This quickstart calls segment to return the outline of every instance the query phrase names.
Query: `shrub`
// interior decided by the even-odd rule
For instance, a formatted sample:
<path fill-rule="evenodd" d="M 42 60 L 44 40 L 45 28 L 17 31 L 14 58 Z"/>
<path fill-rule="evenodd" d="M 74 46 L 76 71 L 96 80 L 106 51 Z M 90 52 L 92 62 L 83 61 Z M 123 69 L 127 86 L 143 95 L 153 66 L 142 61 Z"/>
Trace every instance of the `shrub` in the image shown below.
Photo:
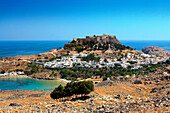
<path fill-rule="evenodd" d="M 94 87 L 93 82 L 89 81 L 83 81 L 79 82 L 75 82 L 67 83 L 67 85 L 65 87 L 61 86 L 61 85 L 56 88 L 52 91 L 50 95 L 52 97 L 50 98 L 57 99 L 70 96 L 75 95 L 73 94 L 77 95 L 81 94 L 82 96 L 83 94 L 86 95 L 88 94 L 92 91 L 94 91 Z"/>
<path fill-rule="evenodd" d="M 57 73 L 55 73 L 54 75 L 56 78 L 57 74 Z"/>
<path fill-rule="evenodd" d="M 6 72 L 3 70 L 2 69 L 1 74 L 4 74 Z"/>
<path fill-rule="evenodd" d="M 63 94 L 64 90 L 64 89 L 62 85 L 59 85 L 58 87 L 54 89 L 52 93 L 51 92 L 50 97 L 54 99 L 58 99 L 62 97 L 63 97 L 64 92 Z"/>
<path fill-rule="evenodd" d="M 103 78 L 103 81 L 107 80 L 107 77 L 105 75 Z"/>

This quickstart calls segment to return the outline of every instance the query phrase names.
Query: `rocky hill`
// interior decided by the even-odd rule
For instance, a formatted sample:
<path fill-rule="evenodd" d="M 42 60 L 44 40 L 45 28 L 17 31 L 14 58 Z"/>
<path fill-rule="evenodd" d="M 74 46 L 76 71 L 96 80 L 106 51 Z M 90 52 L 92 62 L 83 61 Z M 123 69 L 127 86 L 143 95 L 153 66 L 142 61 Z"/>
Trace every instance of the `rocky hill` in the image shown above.
<path fill-rule="evenodd" d="M 166 56 L 170 57 L 170 52 L 163 50 L 165 49 L 160 48 L 157 46 L 148 46 L 150 47 L 146 47 L 142 49 L 142 53 L 143 52 L 147 54 L 161 56 Z"/>
<path fill-rule="evenodd" d="M 69 43 L 64 45 L 64 49 L 71 50 L 75 50 L 79 52 L 83 51 L 84 50 L 109 50 L 107 49 L 112 50 L 117 50 L 132 49 L 132 48 L 124 46 L 124 44 L 123 46 L 116 37 L 117 36 L 112 36 L 103 34 L 103 36 L 95 36 L 97 35 L 91 36 L 86 36 L 86 38 L 79 38 L 75 39 L 75 37 L 72 42 Z"/>

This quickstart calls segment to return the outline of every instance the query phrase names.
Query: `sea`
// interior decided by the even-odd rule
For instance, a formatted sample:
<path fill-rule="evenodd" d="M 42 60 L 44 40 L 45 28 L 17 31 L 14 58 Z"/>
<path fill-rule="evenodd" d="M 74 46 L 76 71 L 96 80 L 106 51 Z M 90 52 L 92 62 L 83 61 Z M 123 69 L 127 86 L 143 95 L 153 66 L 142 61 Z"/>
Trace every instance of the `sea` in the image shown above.
<path fill-rule="evenodd" d="M 71 41 L 69 40 L 65 40 L 61 41 L 0 41 L 0 58 L 2 57 L 11 56 L 22 55 L 26 55 L 37 54 L 47 52 L 51 50 L 52 49 L 59 49 L 59 47 L 63 48 L 65 43 L 67 43 Z M 161 48 L 165 49 L 165 50 L 170 52 L 170 40 L 120 40 L 120 42 L 124 45 L 129 46 L 133 48 L 136 48 L 136 50 L 142 51 L 142 48 L 149 46 L 157 46 Z"/>
<path fill-rule="evenodd" d="M 63 48 L 65 43 L 67 43 L 71 41 L 69 40 L 66 40 L 62 41 L 0 41 L 0 58 L 2 57 L 11 56 L 22 55 L 26 55 L 37 54 L 47 52 L 51 50 L 52 49 L 59 49 L 60 47 Z M 37 80 L 26 78 L 11 78 L 9 79 L 0 79 L 0 89 L 3 90 L 14 90 L 18 89 L 27 90 L 52 90 L 56 87 L 61 84 L 64 85 L 63 83 L 53 80 Z M 142 48 L 149 46 L 157 46 L 166 50 L 170 52 L 170 40 L 141 40 L 120 40 L 120 42 L 124 45 L 129 46 L 133 48 L 136 48 L 136 50 L 142 51 Z"/>

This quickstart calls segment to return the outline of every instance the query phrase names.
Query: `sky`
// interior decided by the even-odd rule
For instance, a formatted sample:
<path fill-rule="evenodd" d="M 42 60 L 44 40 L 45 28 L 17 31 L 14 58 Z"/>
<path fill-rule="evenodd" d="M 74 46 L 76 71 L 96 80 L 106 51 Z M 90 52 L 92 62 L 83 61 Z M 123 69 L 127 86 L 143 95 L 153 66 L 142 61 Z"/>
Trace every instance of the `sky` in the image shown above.
<path fill-rule="evenodd" d="M 0 0 L 0 40 L 71 40 L 74 38 L 82 38 L 88 35 L 92 36 L 97 35 L 107 34 L 114 35 L 120 40 L 170 40 L 170 0 Z"/>

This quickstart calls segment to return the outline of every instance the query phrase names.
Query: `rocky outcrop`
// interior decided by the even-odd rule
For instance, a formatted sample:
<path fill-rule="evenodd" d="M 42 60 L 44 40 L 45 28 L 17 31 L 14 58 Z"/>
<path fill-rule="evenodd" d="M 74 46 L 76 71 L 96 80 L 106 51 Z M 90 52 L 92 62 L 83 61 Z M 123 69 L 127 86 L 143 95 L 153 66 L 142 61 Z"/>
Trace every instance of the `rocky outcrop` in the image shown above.
<path fill-rule="evenodd" d="M 111 80 L 108 80 L 101 82 L 95 86 L 97 87 L 110 86 L 112 86 L 116 84 Z"/>
<path fill-rule="evenodd" d="M 86 38 L 79 38 L 75 39 L 75 37 L 72 42 L 69 43 L 64 45 L 64 49 L 71 49 L 73 50 L 77 47 L 90 48 L 94 48 L 95 45 L 97 44 L 97 45 L 101 44 L 102 45 L 108 43 L 117 44 L 121 44 L 116 37 L 117 36 L 112 36 L 103 34 L 103 36 L 95 36 L 97 35 L 91 36 L 86 36 Z"/>
<path fill-rule="evenodd" d="M 10 103 L 9 107 L 10 106 L 23 106 L 20 104 L 14 103 Z"/>
<path fill-rule="evenodd" d="M 148 46 L 150 47 L 146 47 L 142 49 L 142 53 L 143 52 L 147 54 L 161 56 L 166 56 L 170 57 L 170 52 L 163 50 L 165 49 L 160 48 L 157 46 Z"/>

